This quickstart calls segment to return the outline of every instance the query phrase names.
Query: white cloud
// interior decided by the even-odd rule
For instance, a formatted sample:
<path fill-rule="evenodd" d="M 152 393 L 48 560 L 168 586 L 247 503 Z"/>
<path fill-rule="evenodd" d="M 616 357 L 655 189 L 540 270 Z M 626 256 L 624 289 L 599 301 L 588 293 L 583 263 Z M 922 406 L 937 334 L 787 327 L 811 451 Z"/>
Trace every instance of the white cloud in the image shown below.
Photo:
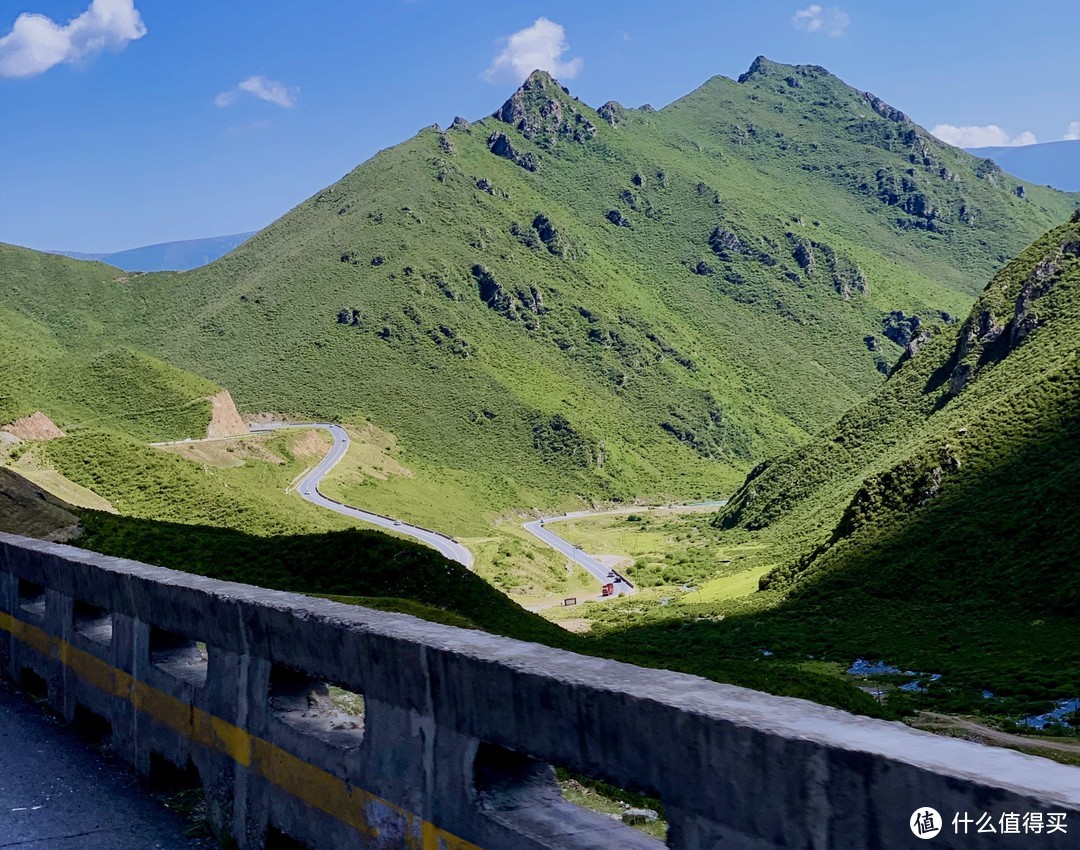
<path fill-rule="evenodd" d="M 226 107 L 232 104 L 241 94 L 246 93 L 265 101 L 287 108 L 295 107 L 299 91 L 299 87 L 288 87 L 284 83 L 272 80 L 260 75 L 256 75 L 241 81 L 234 89 L 223 92 L 217 95 L 214 102 L 217 107 Z"/>
<path fill-rule="evenodd" d="M 1036 144 L 1038 140 L 1032 131 L 1024 131 L 1013 138 L 998 125 L 992 124 L 984 126 L 956 126 L 948 124 L 939 124 L 932 128 L 931 133 L 939 139 L 955 146 L 965 148 L 1011 146 L 1022 146 Z"/>
<path fill-rule="evenodd" d="M 795 28 L 808 33 L 822 33 L 830 37 L 842 37 L 846 32 L 851 20 L 849 15 L 837 7 L 823 7 L 818 4 L 812 4 L 804 9 L 798 10 L 791 19 L 791 23 Z"/>
<path fill-rule="evenodd" d="M 24 13 L 17 17 L 11 31 L 0 38 L 0 76 L 9 78 L 34 76 L 62 63 L 73 63 L 90 58 L 104 49 L 121 50 L 130 42 L 144 36 L 147 31 L 140 14 L 134 7 L 134 0 L 93 0 L 87 10 L 63 26 L 42 14 Z"/>
<path fill-rule="evenodd" d="M 1066 132 L 1063 138 L 1065 140 L 1080 140 L 1080 121 L 1074 121 L 1069 124 Z"/>
<path fill-rule="evenodd" d="M 561 79 L 573 79 L 580 71 L 584 61 L 579 57 L 564 61 L 562 57 L 569 49 L 564 28 L 545 17 L 540 17 L 532 25 L 510 35 L 505 41 L 505 47 L 494 59 L 491 66 L 484 72 L 484 77 L 490 82 L 505 80 L 517 83 L 522 82 L 534 69 L 544 70 Z"/>

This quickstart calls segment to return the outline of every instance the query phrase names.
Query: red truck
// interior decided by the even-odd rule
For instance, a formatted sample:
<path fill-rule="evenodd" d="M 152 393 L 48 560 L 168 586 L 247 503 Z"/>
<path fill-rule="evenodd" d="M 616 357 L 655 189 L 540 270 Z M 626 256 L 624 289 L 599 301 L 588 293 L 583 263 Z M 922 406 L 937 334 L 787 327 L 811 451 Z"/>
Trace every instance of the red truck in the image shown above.
<path fill-rule="evenodd" d="M 608 583 L 603 585 L 601 593 L 602 597 L 608 597 L 614 594 L 614 583 Z"/>

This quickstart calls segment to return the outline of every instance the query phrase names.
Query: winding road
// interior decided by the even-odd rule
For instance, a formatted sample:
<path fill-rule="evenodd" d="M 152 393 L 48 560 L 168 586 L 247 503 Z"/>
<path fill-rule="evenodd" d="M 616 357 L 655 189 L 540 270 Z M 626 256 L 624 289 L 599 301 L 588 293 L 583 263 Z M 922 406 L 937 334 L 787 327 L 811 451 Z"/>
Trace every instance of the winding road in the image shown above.
<path fill-rule="evenodd" d="M 573 562 L 581 566 L 602 584 L 614 583 L 614 596 L 632 594 L 637 589 L 626 578 L 593 556 L 546 528 L 545 523 L 593 515 L 588 512 L 577 512 L 556 517 L 546 517 L 525 523 L 523 527 L 532 535 L 561 553 Z"/>
<path fill-rule="evenodd" d="M 319 486 L 330 471 L 344 456 L 349 447 L 350 439 L 344 428 L 338 425 L 327 423 L 275 423 L 251 424 L 251 432 L 262 432 L 298 428 L 319 429 L 328 431 L 333 439 L 333 444 L 327 455 L 309 472 L 304 475 L 296 486 L 296 490 L 303 499 L 320 507 L 414 538 L 434 548 L 446 557 L 472 569 L 475 560 L 469 549 L 455 539 L 441 533 L 389 517 L 355 508 L 324 496 L 319 490 Z"/>

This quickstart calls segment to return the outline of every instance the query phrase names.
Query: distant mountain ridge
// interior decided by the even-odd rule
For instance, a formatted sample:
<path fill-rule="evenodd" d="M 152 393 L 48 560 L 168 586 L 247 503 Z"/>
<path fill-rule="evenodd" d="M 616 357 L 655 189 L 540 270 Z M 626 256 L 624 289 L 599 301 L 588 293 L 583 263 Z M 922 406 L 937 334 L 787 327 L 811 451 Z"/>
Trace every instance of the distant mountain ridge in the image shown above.
<path fill-rule="evenodd" d="M 1080 140 L 1064 140 L 1023 146 L 970 148 L 968 152 L 976 156 L 992 159 L 1005 170 L 1033 183 L 1052 186 L 1063 191 L 1080 191 Z"/>
<path fill-rule="evenodd" d="M 169 271 L 187 271 L 210 263 L 231 251 L 256 233 L 248 232 L 239 234 L 153 244 L 111 253 L 87 253 L 64 251 L 54 251 L 50 252 L 75 259 L 100 261 L 124 270 L 134 272 Z"/>

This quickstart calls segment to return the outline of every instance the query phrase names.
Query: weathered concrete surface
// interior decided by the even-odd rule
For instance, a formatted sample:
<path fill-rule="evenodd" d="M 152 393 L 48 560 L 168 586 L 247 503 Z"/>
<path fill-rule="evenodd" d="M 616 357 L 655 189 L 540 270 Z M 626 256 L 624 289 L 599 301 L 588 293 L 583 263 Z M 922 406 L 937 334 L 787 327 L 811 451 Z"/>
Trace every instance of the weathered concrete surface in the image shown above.
<path fill-rule="evenodd" d="M 0 534 L 0 672 L 16 678 L 30 669 L 47 681 L 50 702 L 69 719 L 78 705 L 109 720 L 116 752 L 145 771 L 153 753 L 199 771 L 217 823 L 244 848 L 259 848 L 269 827 L 315 847 L 522 850 L 646 850 L 663 844 L 561 800 L 552 782 L 551 763 L 661 799 L 671 824 L 667 845 L 682 850 L 785 847 L 807 850 L 923 847 L 907 826 L 913 811 L 930 805 L 951 820 L 952 813 L 1066 812 L 1072 834 L 936 836 L 935 847 L 1068 847 L 1080 828 L 1080 770 L 1024 755 L 937 736 L 793 699 L 777 697 L 676 673 L 640 668 L 392 614 L 194 576 Z M 364 695 L 363 730 L 344 728 L 315 711 L 301 723 L 279 708 L 294 699 L 304 676 Z"/>
<path fill-rule="evenodd" d="M 130 771 L 106 759 L 88 747 L 70 728 L 45 716 L 41 710 L 0 682 L 0 847 L 27 850 L 86 850 L 103 847 L 112 850 L 210 850 L 210 842 L 184 839 L 185 821 L 148 796 L 142 782 Z"/>

